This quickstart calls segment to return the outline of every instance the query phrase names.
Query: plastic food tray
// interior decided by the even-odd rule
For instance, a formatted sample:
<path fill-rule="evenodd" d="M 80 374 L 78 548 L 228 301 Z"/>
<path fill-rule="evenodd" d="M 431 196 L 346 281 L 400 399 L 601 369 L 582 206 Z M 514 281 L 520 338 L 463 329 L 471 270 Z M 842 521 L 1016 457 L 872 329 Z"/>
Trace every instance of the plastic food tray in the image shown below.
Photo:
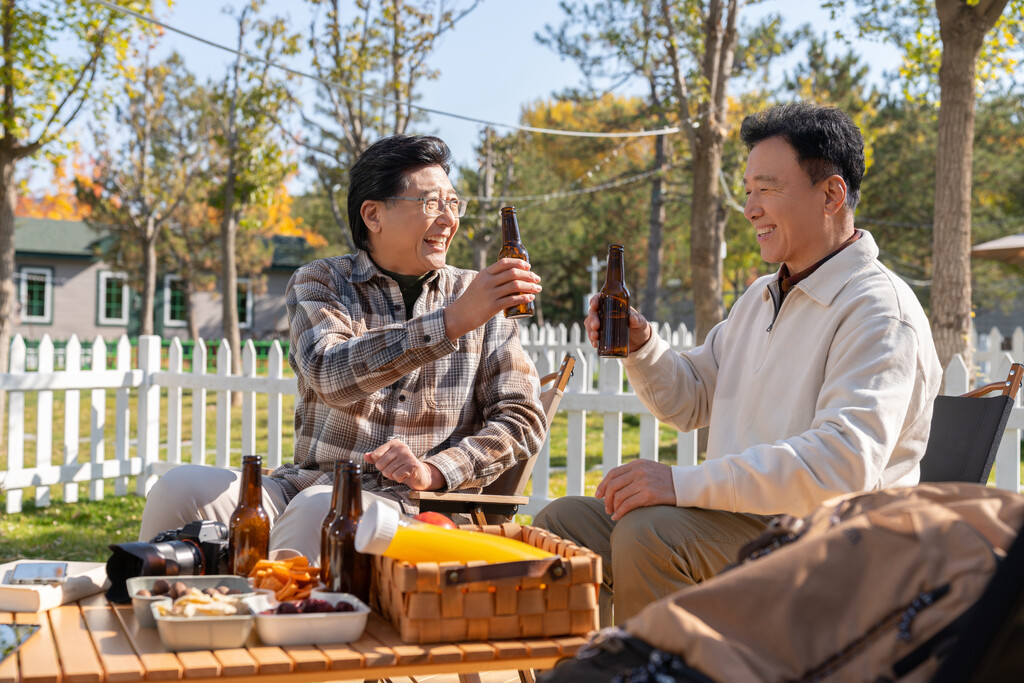
<path fill-rule="evenodd" d="M 253 615 L 244 601 L 239 601 L 240 614 L 228 616 L 164 616 L 159 613 L 159 603 L 150 605 L 151 612 L 164 646 L 171 650 L 202 650 L 236 648 L 241 647 L 248 638 L 253 626 Z"/>
<path fill-rule="evenodd" d="M 256 627 L 260 640 L 267 645 L 285 646 L 296 645 L 321 645 L 352 642 L 359 639 L 365 628 L 369 613 L 369 607 L 353 595 L 313 591 L 311 598 L 327 600 L 332 606 L 342 601 L 351 604 L 356 609 L 351 612 L 307 613 L 299 614 L 260 614 L 264 610 L 273 608 L 277 603 L 261 594 L 243 599 L 254 613 Z"/>
<path fill-rule="evenodd" d="M 188 587 L 193 587 L 203 590 L 210 587 L 226 586 L 230 589 L 238 590 L 242 594 L 252 594 L 254 590 L 244 577 L 229 575 L 203 575 L 198 576 L 140 576 L 127 579 L 126 586 L 128 594 L 132 599 L 133 609 L 137 621 L 142 627 L 153 628 L 157 627 L 150 606 L 170 598 L 166 595 L 146 597 L 135 595 L 141 590 L 151 590 L 153 585 L 160 580 L 165 580 L 172 584 L 178 581 L 182 582 Z"/>

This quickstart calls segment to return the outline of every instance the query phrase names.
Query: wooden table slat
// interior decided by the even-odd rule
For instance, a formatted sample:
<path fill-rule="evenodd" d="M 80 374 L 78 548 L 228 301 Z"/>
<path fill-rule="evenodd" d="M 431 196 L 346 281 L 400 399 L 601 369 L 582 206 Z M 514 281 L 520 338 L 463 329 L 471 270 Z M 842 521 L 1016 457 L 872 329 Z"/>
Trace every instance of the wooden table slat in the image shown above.
<path fill-rule="evenodd" d="M 249 647 L 249 653 L 257 663 L 260 675 L 288 673 L 294 669 L 294 663 L 291 657 L 279 647 L 275 646 L 269 646 L 259 645 Z"/>
<path fill-rule="evenodd" d="M 559 644 L 549 639 L 539 639 L 535 640 L 527 640 L 523 641 L 529 652 L 530 656 L 539 657 L 562 656 L 562 649 Z"/>
<path fill-rule="evenodd" d="M 328 645 L 320 645 L 319 649 L 329 662 L 329 668 L 333 670 L 345 670 L 358 669 L 362 667 L 365 661 L 363 656 L 359 651 L 355 649 L 351 643 Z"/>
<path fill-rule="evenodd" d="M 108 681 L 115 683 L 123 681 L 136 681 L 144 678 L 144 670 L 133 646 L 116 615 L 104 598 L 100 595 L 100 600 L 84 600 L 80 602 L 83 615 L 97 650 Z"/>
<path fill-rule="evenodd" d="M 112 606 L 113 611 L 138 655 L 147 681 L 180 680 L 183 674 L 183 666 L 175 655 L 165 649 L 156 629 L 143 627 L 136 622 L 133 608 L 129 605 Z"/>
<path fill-rule="evenodd" d="M 494 647 L 488 643 L 480 642 L 460 642 L 455 645 L 464 652 L 464 661 L 471 661 L 475 662 L 488 661 L 496 659 L 496 655 Z"/>
<path fill-rule="evenodd" d="M 214 677 L 221 675 L 221 670 L 220 663 L 211 651 L 183 651 L 176 654 L 182 665 L 184 678 Z"/>
<path fill-rule="evenodd" d="M 222 674 L 225 676 L 251 676 L 257 673 L 258 669 L 256 660 L 250 655 L 248 650 L 244 648 L 234 648 L 230 649 L 214 650 L 213 654 L 221 664 L 222 668 Z"/>
<path fill-rule="evenodd" d="M 528 649 L 524 643 L 519 641 L 494 641 L 490 643 L 495 649 L 497 659 L 503 659 L 522 658 L 529 655 Z"/>
<path fill-rule="evenodd" d="M 85 625 L 81 608 L 76 604 L 57 607 L 48 612 L 54 639 L 61 662 L 64 683 L 97 683 L 103 679 L 104 672 L 91 637 Z"/>
<path fill-rule="evenodd" d="M 282 649 L 293 660 L 295 672 L 305 672 L 324 671 L 328 669 L 330 663 L 322 651 L 313 646 L 289 646 Z"/>

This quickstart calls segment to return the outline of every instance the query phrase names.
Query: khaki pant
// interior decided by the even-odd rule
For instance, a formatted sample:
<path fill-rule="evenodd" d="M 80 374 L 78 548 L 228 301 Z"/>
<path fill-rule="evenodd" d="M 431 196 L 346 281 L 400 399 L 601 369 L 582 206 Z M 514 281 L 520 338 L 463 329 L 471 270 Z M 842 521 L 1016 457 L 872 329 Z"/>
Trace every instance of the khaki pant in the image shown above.
<path fill-rule="evenodd" d="M 202 519 L 219 521 L 226 524 L 238 503 L 241 485 L 241 472 L 200 465 L 183 465 L 166 472 L 151 488 L 144 508 L 139 536 L 140 541 L 148 541 L 159 532 L 178 528 L 191 521 Z M 324 485 L 308 487 L 287 502 L 280 480 L 262 477 L 263 504 L 271 523 L 270 549 L 289 548 L 306 555 L 314 565 L 320 565 L 320 528 L 330 506 L 332 487 Z M 380 500 L 400 510 L 396 501 L 363 491 L 363 510 L 375 500 Z"/>
<path fill-rule="evenodd" d="M 736 560 L 741 547 L 759 534 L 768 524 L 770 517 L 713 510 L 667 506 L 644 507 L 631 511 L 616 522 L 605 511 L 603 501 L 597 498 L 572 496 L 554 500 L 535 517 L 534 524 L 597 553 L 602 558 L 603 580 L 599 598 L 601 627 L 613 624 L 612 609 L 614 603 L 614 623 L 622 623 L 652 602 L 712 577 L 728 564 Z"/>

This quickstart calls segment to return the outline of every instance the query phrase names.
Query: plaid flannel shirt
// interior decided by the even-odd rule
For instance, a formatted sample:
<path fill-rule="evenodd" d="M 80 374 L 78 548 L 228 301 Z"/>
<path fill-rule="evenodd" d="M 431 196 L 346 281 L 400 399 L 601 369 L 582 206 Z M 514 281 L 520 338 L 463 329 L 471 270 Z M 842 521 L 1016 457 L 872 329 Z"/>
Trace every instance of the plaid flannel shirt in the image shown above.
<path fill-rule="evenodd" d="M 477 273 L 448 266 L 432 274 L 407 321 L 398 284 L 379 271 L 364 250 L 352 255 L 322 259 L 301 267 L 290 280 L 286 297 L 290 331 L 289 362 L 297 378 L 294 464 L 279 467 L 271 476 L 284 478 L 298 489 L 332 483 L 334 462 L 340 458 L 362 459 L 363 454 L 398 436 L 420 459 L 438 467 L 449 489 L 475 493 L 520 459 L 527 458 L 541 446 L 546 430 L 536 369 L 519 342 L 518 324 L 500 314 L 452 344 L 444 333 L 443 310 L 465 290 Z M 372 465 L 363 461 L 363 488 L 400 500 L 408 513 L 417 511 L 408 498 L 409 488 L 386 478 Z"/>

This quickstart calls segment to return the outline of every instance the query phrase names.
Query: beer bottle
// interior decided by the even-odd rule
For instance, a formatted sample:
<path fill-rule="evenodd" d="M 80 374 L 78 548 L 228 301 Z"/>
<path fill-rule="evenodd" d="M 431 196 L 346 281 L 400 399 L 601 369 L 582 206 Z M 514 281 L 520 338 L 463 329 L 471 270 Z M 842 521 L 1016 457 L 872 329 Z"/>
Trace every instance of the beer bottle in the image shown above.
<path fill-rule="evenodd" d="M 599 294 L 598 313 L 600 324 L 598 343 L 598 355 L 602 357 L 628 357 L 630 299 L 630 295 L 624 280 L 623 245 L 613 244 L 608 249 L 606 281 Z"/>
<path fill-rule="evenodd" d="M 242 470 L 241 491 L 238 505 L 229 519 L 229 539 L 228 554 L 230 562 L 230 573 L 241 576 L 248 576 L 258 560 L 268 558 L 270 526 L 269 518 L 262 504 L 261 469 L 262 460 L 260 455 L 247 455 L 242 458 Z"/>
<path fill-rule="evenodd" d="M 338 513 L 328 529 L 326 559 L 321 562 L 328 572 L 323 579 L 327 591 L 353 594 L 365 603 L 369 603 L 372 556 L 358 552 L 355 548 L 356 531 L 362 512 L 362 463 L 353 461 L 344 461 L 341 476 L 335 476 L 334 488 L 341 490 L 338 496 Z"/>
<path fill-rule="evenodd" d="M 325 577 L 329 572 L 328 539 L 328 535 L 331 524 L 341 512 L 338 505 L 339 501 L 341 488 L 340 484 L 343 474 L 344 460 L 337 460 L 334 466 L 334 474 L 332 492 L 330 506 L 327 514 L 323 520 L 321 526 L 320 561 L 321 571 L 321 575 Z"/>
<path fill-rule="evenodd" d="M 518 258 L 529 262 L 529 255 L 521 240 L 516 214 L 514 207 L 503 207 L 501 211 L 502 245 L 498 258 Z M 507 318 L 521 318 L 535 315 L 535 305 L 533 301 L 507 308 L 504 313 Z"/>

